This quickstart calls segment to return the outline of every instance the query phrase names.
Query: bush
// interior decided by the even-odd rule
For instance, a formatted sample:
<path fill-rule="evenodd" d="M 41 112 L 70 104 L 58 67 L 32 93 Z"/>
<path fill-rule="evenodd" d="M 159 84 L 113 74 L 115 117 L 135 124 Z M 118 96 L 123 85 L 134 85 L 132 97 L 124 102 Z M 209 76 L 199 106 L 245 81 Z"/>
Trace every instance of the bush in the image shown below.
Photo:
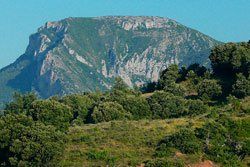
<path fill-rule="evenodd" d="M 93 113 L 91 115 L 92 119 L 94 123 L 103 122 L 107 122 L 113 120 L 120 120 L 127 119 L 131 118 L 131 114 L 124 110 L 124 108 L 120 104 L 113 102 L 103 102 L 94 108 Z"/>
<path fill-rule="evenodd" d="M 74 121 L 76 119 L 78 120 L 73 122 L 79 122 L 76 124 L 82 124 L 86 121 L 88 114 L 89 109 L 91 108 L 94 102 L 94 101 L 87 96 L 85 95 L 69 95 L 64 97 L 59 101 L 71 107 L 73 111 L 73 117 Z"/>
<path fill-rule="evenodd" d="M 240 74 L 237 74 L 237 78 L 235 84 L 233 86 L 232 94 L 239 98 L 243 98 L 250 95 L 250 80 L 249 76 L 247 79 L 242 73 L 238 73 Z"/>
<path fill-rule="evenodd" d="M 150 106 L 152 113 L 153 118 L 159 119 L 159 118 L 163 119 L 168 118 L 179 117 L 185 114 L 185 99 L 181 97 L 177 96 L 175 96 L 172 94 L 166 92 L 158 91 L 159 92 L 155 92 L 152 96 L 148 98 L 148 102 Z"/>
<path fill-rule="evenodd" d="M 204 79 L 200 84 L 199 82 L 198 89 L 198 96 L 203 100 L 208 100 L 218 98 L 222 93 L 222 89 L 220 85 L 218 84 L 216 80 L 206 79 Z"/>
<path fill-rule="evenodd" d="M 246 124 L 238 124 L 234 121 L 224 116 L 220 116 L 216 122 L 207 122 L 203 127 L 199 128 L 196 130 L 197 136 L 204 144 L 204 151 L 208 156 L 211 160 L 227 165 L 240 166 L 241 162 L 239 161 L 242 159 L 248 154 L 249 148 L 247 138 L 245 135 L 249 129 L 249 128 L 245 127 Z"/>
<path fill-rule="evenodd" d="M 180 84 L 177 84 L 173 82 L 169 82 L 164 88 L 163 90 L 172 94 L 176 96 L 184 96 L 186 91 Z"/>
<path fill-rule="evenodd" d="M 226 75 L 231 76 L 232 79 L 234 79 L 235 73 L 244 73 L 244 75 L 249 75 L 249 66 L 250 58 L 249 60 L 250 47 L 250 43 L 244 42 L 240 42 L 242 43 L 229 43 L 222 45 L 216 46 L 211 52 L 210 59 L 213 70 L 217 76 L 222 75 Z"/>
<path fill-rule="evenodd" d="M 62 152 L 64 148 L 65 139 L 65 135 L 58 131 L 52 126 L 46 126 L 39 122 L 34 122 L 31 117 L 26 116 L 21 114 L 19 115 L 14 115 L 10 114 L 5 116 L 0 119 L 0 164 L 7 166 L 51 166 L 54 161 Z"/>
<path fill-rule="evenodd" d="M 162 72 L 160 75 L 160 77 L 159 82 L 162 88 L 166 87 L 169 82 L 173 82 L 175 83 L 179 76 L 179 70 L 177 65 L 175 64 L 171 64 L 168 68 L 163 71 Z"/>
<path fill-rule="evenodd" d="M 124 109 L 132 114 L 133 118 L 137 120 L 139 119 L 146 118 L 150 118 L 151 116 L 150 106 L 148 104 L 147 100 L 145 98 L 138 96 L 129 96 L 127 97 L 126 97 L 124 102 L 122 104 Z"/>
<path fill-rule="evenodd" d="M 187 115 L 193 116 L 205 113 L 208 111 L 208 106 L 207 106 L 202 102 L 204 101 L 202 101 L 198 99 L 199 100 L 188 100 L 187 102 L 188 112 L 187 110 Z"/>
<path fill-rule="evenodd" d="M 73 118 L 73 116 L 71 108 L 68 106 L 53 100 L 37 100 L 32 103 L 32 107 L 31 108 L 28 112 L 27 115 L 32 117 L 34 121 L 40 121 L 44 123 L 46 125 L 52 125 L 56 127 L 57 129 L 62 130 L 67 130 L 70 124 L 70 122 Z"/>
<path fill-rule="evenodd" d="M 18 93 L 14 93 L 13 97 L 13 101 L 7 104 L 6 103 L 5 114 L 12 113 L 18 114 L 22 113 L 26 113 L 30 108 L 33 101 L 37 100 L 37 98 L 35 94 L 34 93 L 30 93 L 22 95 Z"/>
<path fill-rule="evenodd" d="M 163 144 L 166 146 L 162 148 L 168 149 L 171 148 L 175 148 L 179 150 L 183 153 L 191 153 L 191 154 L 195 153 L 200 152 L 202 147 L 201 143 L 197 138 L 195 135 L 194 131 L 190 129 L 181 129 L 180 131 L 172 135 L 168 136 L 160 142 L 158 148 L 161 148 L 162 143 Z M 157 149 L 157 151 L 162 151 L 162 149 Z"/>

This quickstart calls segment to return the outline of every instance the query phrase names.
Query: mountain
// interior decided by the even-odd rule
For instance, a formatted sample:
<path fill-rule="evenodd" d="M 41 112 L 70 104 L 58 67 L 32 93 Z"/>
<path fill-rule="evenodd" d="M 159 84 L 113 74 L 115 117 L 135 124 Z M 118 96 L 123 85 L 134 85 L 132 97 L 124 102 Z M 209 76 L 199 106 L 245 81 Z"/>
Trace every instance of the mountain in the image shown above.
<path fill-rule="evenodd" d="M 48 22 L 43 26 L 38 29 L 37 33 L 30 35 L 29 44 L 24 54 L 19 57 L 15 62 L 0 70 L 0 102 L 8 101 L 14 91 L 26 92 L 31 91 L 37 92 L 39 96 L 45 98 L 56 94 L 60 95 L 97 90 L 105 90 L 110 88 L 116 76 L 120 76 L 130 86 L 142 84 L 149 81 L 157 81 L 160 72 L 170 64 L 175 63 L 180 66 L 194 63 L 198 63 L 209 66 L 209 62 L 208 58 L 210 50 L 213 46 L 220 44 L 220 42 L 215 40 L 210 37 L 190 28 L 186 27 L 175 21 L 167 18 L 157 17 L 147 17 L 143 16 L 139 17 L 125 16 L 105 16 L 107 17 L 84 18 L 67 18 L 60 21 L 52 22 Z"/>

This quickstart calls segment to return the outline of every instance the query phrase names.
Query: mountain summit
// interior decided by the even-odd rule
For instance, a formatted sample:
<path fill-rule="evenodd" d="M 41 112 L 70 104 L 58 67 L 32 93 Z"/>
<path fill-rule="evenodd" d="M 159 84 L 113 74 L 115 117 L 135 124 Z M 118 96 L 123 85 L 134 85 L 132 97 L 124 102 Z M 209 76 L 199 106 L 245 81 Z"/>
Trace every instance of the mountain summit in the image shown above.
<path fill-rule="evenodd" d="M 37 92 L 41 97 L 45 98 L 56 94 L 61 95 L 88 91 L 109 89 L 114 81 L 114 77 L 120 76 L 130 86 L 142 84 L 149 81 L 156 81 L 159 76 L 159 72 L 166 68 L 170 63 L 175 63 L 180 66 L 195 63 L 199 63 L 205 65 L 209 65 L 208 57 L 211 48 L 220 43 L 212 38 L 197 31 L 184 26 L 177 22 L 168 18 L 154 17 L 110 16 L 105 17 L 83 18 L 69 18 L 55 22 L 47 22 L 44 26 L 39 28 L 37 33 L 30 35 L 29 44 L 24 54 L 19 57 L 14 63 L 0 70 L 0 102 L 8 101 L 14 91 L 26 92 L 31 91 Z"/>

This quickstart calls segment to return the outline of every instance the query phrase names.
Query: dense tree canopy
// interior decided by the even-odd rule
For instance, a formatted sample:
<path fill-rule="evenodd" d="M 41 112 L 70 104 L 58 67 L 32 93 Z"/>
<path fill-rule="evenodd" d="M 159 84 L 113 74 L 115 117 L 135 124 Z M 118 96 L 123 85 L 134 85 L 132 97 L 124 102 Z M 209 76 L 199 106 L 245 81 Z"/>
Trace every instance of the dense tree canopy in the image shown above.
<path fill-rule="evenodd" d="M 153 117 L 154 118 L 163 118 L 163 119 L 167 118 L 171 118 L 180 116 L 184 114 L 186 109 L 185 108 L 185 100 L 181 97 L 175 96 L 172 94 L 166 92 L 158 91 L 160 92 L 155 92 L 148 100 L 149 105 L 150 105 Z"/>
<path fill-rule="evenodd" d="M 59 101 L 62 103 L 71 107 L 73 114 L 73 118 L 71 119 L 76 119 L 78 120 L 80 124 L 82 124 L 87 121 L 86 120 L 88 115 L 89 109 L 93 107 L 94 100 L 89 97 L 86 95 L 69 95 L 64 97 Z"/>
<path fill-rule="evenodd" d="M 215 47 L 211 52 L 210 58 L 212 67 L 215 74 L 222 75 L 234 75 L 237 73 L 245 73 L 243 74 L 247 76 L 249 75 L 250 63 L 250 43 L 243 42 L 241 43 L 229 43 Z"/>
<path fill-rule="evenodd" d="M 222 92 L 221 87 L 217 82 L 218 81 L 210 79 L 205 79 L 199 83 L 198 88 L 198 94 L 201 98 L 201 99 L 205 100 L 214 99 L 220 96 Z"/>
<path fill-rule="evenodd" d="M 61 154 L 64 148 L 65 139 L 65 135 L 59 131 L 58 131 L 52 126 L 46 126 L 40 122 L 34 122 L 31 117 L 28 117 L 22 114 L 16 115 L 12 114 L 5 116 L 0 119 L 0 164 L 7 166 L 48 166 L 52 165 L 53 161 Z"/>
<path fill-rule="evenodd" d="M 226 96 L 232 92 L 233 86 L 235 83 L 237 79 L 237 75 L 240 73 L 246 77 L 247 79 L 249 78 L 250 70 L 250 43 L 242 42 L 240 43 L 229 43 L 215 47 L 211 52 L 210 58 L 211 62 L 211 65 L 215 76 L 219 79 L 223 89 L 225 96 Z M 242 94 L 239 96 L 243 97 Z"/>
<path fill-rule="evenodd" d="M 31 116 L 35 121 L 40 121 L 44 123 L 46 125 L 52 125 L 61 130 L 64 130 L 68 128 L 70 124 L 70 122 L 73 118 L 73 114 L 70 107 L 68 106 L 53 100 L 37 100 L 32 103 L 32 107 L 31 108 L 28 112 L 27 115 Z"/>

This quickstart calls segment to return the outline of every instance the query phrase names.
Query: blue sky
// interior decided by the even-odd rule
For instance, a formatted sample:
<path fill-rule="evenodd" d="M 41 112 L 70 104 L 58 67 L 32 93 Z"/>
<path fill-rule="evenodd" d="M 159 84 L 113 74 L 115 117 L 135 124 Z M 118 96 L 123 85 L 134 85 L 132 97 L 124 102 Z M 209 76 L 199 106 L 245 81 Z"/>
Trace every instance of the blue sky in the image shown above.
<path fill-rule="evenodd" d="M 198 30 L 218 40 L 225 42 L 234 41 L 234 42 L 250 40 L 250 0 L 0 0 L 0 68 L 4 67 L 12 62 L 24 52 L 28 44 L 28 37 L 47 21 L 54 21 L 62 19 L 66 17 L 84 17 L 108 15 L 139 15 L 162 16 L 171 18 L 185 25 Z"/>

